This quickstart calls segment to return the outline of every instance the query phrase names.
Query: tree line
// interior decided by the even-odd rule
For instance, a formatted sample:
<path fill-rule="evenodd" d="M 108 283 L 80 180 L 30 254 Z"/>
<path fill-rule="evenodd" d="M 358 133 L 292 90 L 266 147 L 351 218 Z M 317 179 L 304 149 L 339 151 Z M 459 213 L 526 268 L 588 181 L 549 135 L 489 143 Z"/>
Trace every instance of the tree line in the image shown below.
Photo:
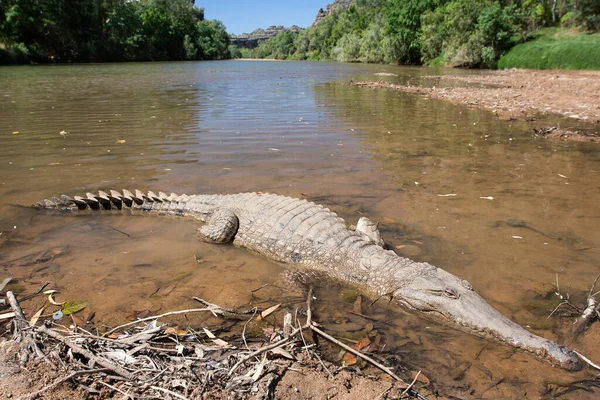
<path fill-rule="evenodd" d="M 349 62 L 444 65 L 466 67 L 494 67 L 498 59 L 513 46 L 528 39 L 533 32 L 543 27 L 558 26 L 579 28 L 583 30 L 596 31 L 600 28 L 600 0 L 358 0 L 347 9 L 337 7 L 317 25 L 297 33 L 287 32 L 281 33 L 254 49 L 236 49 L 234 56 L 238 57 L 304 60 L 333 60 Z"/>
<path fill-rule="evenodd" d="M 229 37 L 222 22 L 214 20 L 204 20 L 204 9 L 194 7 L 194 0 L 4 0 L 0 0 L 0 63 L 143 61 L 150 60 L 201 60 L 230 58 Z"/>

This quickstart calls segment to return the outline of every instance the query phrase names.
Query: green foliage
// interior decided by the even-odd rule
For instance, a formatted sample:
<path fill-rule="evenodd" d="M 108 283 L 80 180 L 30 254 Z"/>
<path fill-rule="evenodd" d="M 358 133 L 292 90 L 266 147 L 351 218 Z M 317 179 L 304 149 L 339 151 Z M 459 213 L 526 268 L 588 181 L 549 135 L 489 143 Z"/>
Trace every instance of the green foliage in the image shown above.
<path fill-rule="evenodd" d="M 417 64 L 421 62 L 421 47 L 420 43 L 421 23 L 421 15 L 429 11 L 432 11 L 444 4 L 445 0 L 390 0 L 385 3 L 384 14 L 387 21 L 386 32 L 391 36 L 395 37 L 402 45 L 399 50 L 397 61 L 404 64 Z"/>
<path fill-rule="evenodd" d="M 359 61 L 360 57 L 361 45 L 361 37 L 357 33 L 353 32 L 344 35 L 339 41 L 339 45 L 335 50 L 336 56 L 339 61 L 354 62 Z"/>
<path fill-rule="evenodd" d="M 448 2 L 443 6 L 424 14 L 422 18 L 422 28 L 420 39 L 423 61 L 427 63 L 443 54 L 446 65 L 468 67 L 493 67 L 497 59 L 508 49 L 513 45 L 513 38 L 516 34 L 522 38 L 526 36 L 526 32 L 531 23 L 528 14 L 514 4 L 509 6 L 503 6 L 497 1 L 460 0 Z"/>
<path fill-rule="evenodd" d="M 1 50 L 0 62 L 67 62 L 145 60 L 168 60 L 229 58 L 229 38 L 223 25 L 217 21 L 204 21 L 204 9 L 196 9 L 189 0 L 142 0 L 136 1 L 116 0 L 0 0 L 0 46 Z"/>
<path fill-rule="evenodd" d="M 561 69 L 577 69 L 600 70 L 600 33 L 588 34 L 566 29 L 547 28 L 537 31 L 533 40 L 518 45 L 514 47 L 498 61 L 498 68 Z"/>
<path fill-rule="evenodd" d="M 589 29 L 598 29 L 600 0 L 471 0 L 358 0 L 347 9 L 336 8 L 317 25 L 295 34 L 287 32 L 281 33 L 253 50 L 242 50 L 244 56 L 255 58 L 268 58 L 306 60 L 334 60 L 350 62 L 445 65 L 464 67 L 495 67 L 499 58 L 515 45 L 528 40 L 533 32 L 542 27 L 557 24 L 560 18 L 572 20 L 572 25 Z"/>

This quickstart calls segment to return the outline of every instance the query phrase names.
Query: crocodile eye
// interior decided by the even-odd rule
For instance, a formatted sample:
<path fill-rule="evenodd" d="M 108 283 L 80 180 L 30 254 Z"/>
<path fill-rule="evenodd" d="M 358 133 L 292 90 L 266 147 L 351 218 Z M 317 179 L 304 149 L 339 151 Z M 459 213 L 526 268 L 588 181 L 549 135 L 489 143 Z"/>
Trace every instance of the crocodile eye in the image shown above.
<path fill-rule="evenodd" d="M 448 287 L 444 289 L 443 295 L 446 297 L 453 299 L 457 299 L 460 297 L 457 291 L 453 288 Z"/>

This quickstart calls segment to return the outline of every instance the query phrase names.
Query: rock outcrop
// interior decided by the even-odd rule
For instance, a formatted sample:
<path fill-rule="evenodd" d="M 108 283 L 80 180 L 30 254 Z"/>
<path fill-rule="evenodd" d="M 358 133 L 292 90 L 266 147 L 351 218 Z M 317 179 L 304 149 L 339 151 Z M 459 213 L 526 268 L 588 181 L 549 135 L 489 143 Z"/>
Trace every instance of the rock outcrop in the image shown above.
<path fill-rule="evenodd" d="M 323 18 L 330 14 L 334 8 L 341 7 L 348 9 L 356 0 L 336 0 L 332 3 L 328 4 L 324 11 L 322 7 L 317 14 L 313 23 L 313 27 L 319 24 Z"/>
<path fill-rule="evenodd" d="M 266 29 L 259 28 L 248 34 L 246 33 L 238 35 L 230 35 L 230 43 L 240 48 L 250 48 L 248 49 L 256 48 L 260 43 L 264 42 L 282 32 L 289 31 L 295 33 L 299 32 L 304 29 L 294 25 L 288 28 L 286 28 L 280 25 L 281 26 L 271 26 Z"/>

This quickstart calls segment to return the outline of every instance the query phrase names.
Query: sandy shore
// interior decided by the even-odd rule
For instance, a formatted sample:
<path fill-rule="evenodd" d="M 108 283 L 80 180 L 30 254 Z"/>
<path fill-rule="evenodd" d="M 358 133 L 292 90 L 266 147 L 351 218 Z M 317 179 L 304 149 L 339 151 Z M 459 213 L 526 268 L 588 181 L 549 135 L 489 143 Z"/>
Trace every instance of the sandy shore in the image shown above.
<path fill-rule="evenodd" d="M 470 107 L 484 108 L 493 112 L 501 119 L 534 121 L 542 115 L 560 115 L 582 123 L 588 130 L 596 124 L 600 131 L 600 71 L 560 71 L 506 70 L 504 71 L 492 71 L 479 75 L 457 75 L 427 76 L 422 78 L 432 81 L 439 80 L 442 87 L 430 87 L 411 85 L 399 85 L 384 81 L 362 82 L 349 82 L 353 85 L 377 89 L 392 89 L 444 100 Z M 571 140 L 582 139 L 573 132 L 568 132 L 564 135 L 549 135 L 547 137 Z M 598 136 L 584 135 L 584 141 L 598 141 Z"/>

